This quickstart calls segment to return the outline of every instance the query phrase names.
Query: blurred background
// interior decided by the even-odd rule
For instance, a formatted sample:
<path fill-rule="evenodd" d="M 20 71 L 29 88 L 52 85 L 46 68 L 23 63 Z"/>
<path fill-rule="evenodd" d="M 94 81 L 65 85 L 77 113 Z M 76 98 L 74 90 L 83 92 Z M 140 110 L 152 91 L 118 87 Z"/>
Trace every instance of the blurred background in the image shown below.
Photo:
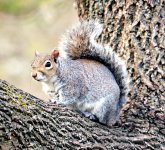
<path fill-rule="evenodd" d="M 45 100 L 49 98 L 42 92 L 41 83 L 33 80 L 31 76 L 31 63 L 34 57 L 35 50 L 45 53 L 49 53 L 52 49 L 57 47 L 61 36 L 68 28 L 72 26 L 78 22 L 77 12 L 73 5 L 75 0 L 25 0 L 0 0 L 0 79 L 4 79 L 17 87 L 38 97 Z"/>

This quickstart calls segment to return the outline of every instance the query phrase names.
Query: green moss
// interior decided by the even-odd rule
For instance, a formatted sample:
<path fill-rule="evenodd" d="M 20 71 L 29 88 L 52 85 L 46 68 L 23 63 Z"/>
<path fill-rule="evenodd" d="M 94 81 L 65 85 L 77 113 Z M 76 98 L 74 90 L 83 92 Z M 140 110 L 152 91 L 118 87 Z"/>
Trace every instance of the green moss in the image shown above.
<path fill-rule="evenodd" d="M 29 102 L 30 105 L 34 105 L 34 102 L 30 101 L 32 102 Z"/>
<path fill-rule="evenodd" d="M 10 103 L 14 105 L 17 105 L 23 107 L 27 107 L 29 105 L 34 105 L 34 102 L 32 101 L 27 101 L 25 96 L 19 93 L 19 90 L 17 94 L 17 92 L 13 86 L 7 86 L 5 87 L 6 91 L 6 96 L 10 97 L 9 102 Z"/>
<path fill-rule="evenodd" d="M 11 86 L 6 86 L 6 94 L 9 98 L 10 96 L 10 102 L 11 104 L 18 105 L 23 107 L 27 107 L 27 103 L 25 102 L 24 98 L 21 94 L 16 92 L 15 90 L 14 92 L 14 88 Z"/>
<path fill-rule="evenodd" d="M 23 98 L 21 94 L 17 94 L 19 95 L 15 95 L 17 96 L 17 100 L 19 105 L 25 107 L 27 107 L 27 103 L 23 100 Z"/>
<path fill-rule="evenodd" d="M 11 95 L 11 88 L 8 86 L 5 87 L 6 91 L 6 95 L 9 97 L 11 97 L 12 93 Z"/>

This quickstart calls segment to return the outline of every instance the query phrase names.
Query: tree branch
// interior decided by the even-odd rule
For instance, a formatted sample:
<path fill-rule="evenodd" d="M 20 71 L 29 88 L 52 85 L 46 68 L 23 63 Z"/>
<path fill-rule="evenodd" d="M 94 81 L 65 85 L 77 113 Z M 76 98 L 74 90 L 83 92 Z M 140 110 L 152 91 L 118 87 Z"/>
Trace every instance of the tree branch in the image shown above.
<path fill-rule="evenodd" d="M 77 113 L 72 111 L 65 107 L 55 105 L 51 106 L 39 99 L 27 93 L 22 91 L 2 80 L 0 80 L 0 105 L 1 103 L 0 112 L 0 143 L 1 149 L 68 149 L 141 149 L 163 149 L 164 140 L 164 136 L 158 131 L 154 130 L 153 129 L 154 133 L 148 132 L 149 128 L 151 128 L 151 125 L 147 124 L 147 131 L 146 129 L 146 125 L 142 124 L 145 120 L 136 119 L 126 123 L 123 122 L 121 125 L 115 126 L 110 128 L 91 121 L 89 119 L 82 117 Z"/>

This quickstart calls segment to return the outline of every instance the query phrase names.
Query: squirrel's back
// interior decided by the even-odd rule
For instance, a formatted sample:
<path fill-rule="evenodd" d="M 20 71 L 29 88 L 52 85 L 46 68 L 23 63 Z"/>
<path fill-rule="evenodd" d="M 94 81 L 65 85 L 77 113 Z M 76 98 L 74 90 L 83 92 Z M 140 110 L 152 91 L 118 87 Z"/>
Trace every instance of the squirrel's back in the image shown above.
<path fill-rule="evenodd" d="M 92 92 L 93 89 L 93 94 L 96 96 L 101 98 L 102 97 L 106 96 L 110 91 L 113 92 L 114 90 L 119 91 L 115 93 L 120 93 L 119 86 L 118 86 L 114 77 L 110 70 L 105 66 L 99 62 L 94 60 L 84 59 L 77 59 L 79 60 L 75 60 L 80 63 L 83 67 L 80 68 L 83 68 L 82 73 L 84 77 L 84 80 L 89 87 Z M 99 94 L 101 95 L 96 95 Z"/>
<path fill-rule="evenodd" d="M 94 60 L 85 59 L 81 59 L 73 60 L 69 59 L 59 58 L 58 61 L 60 67 L 58 68 L 59 70 L 60 78 L 65 78 L 65 82 L 63 79 L 64 84 L 68 86 L 73 88 L 69 90 L 75 89 L 73 90 L 75 91 L 79 90 L 78 91 L 80 92 L 80 96 L 77 100 L 77 102 L 83 101 L 88 101 L 94 102 L 113 93 L 115 94 L 116 99 L 119 99 L 120 94 L 120 90 L 118 85 L 113 75 L 108 68 L 99 62 Z"/>

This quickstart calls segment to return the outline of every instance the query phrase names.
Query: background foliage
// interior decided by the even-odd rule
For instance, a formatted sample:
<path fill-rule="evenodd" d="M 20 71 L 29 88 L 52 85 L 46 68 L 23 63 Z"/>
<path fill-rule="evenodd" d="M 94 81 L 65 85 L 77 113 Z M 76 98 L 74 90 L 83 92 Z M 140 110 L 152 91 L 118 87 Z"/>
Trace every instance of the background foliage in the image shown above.
<path fill-rule="evenodd" d="M 33 59 L 34 51 L 37 50 L 44 53 L 49 53 L 53 48 L 57 48 L 58 42 L 61 36 L 65 31 L 68 28 L 74 24 L 78 20 L 76 11 L 73 5 L 73 0 L 34 0 L 25 0 L 27 1 L 19 0 L 1 0 L 0 3 L 0 65 L 0 78 L 8 81 L 16 86 L 41 98 L 47 99 L 41 90 L 41 85 L 32 79 L 30 75 L 30 64 Z M 65 15 L 67 12 L 67 16 Z"/>

